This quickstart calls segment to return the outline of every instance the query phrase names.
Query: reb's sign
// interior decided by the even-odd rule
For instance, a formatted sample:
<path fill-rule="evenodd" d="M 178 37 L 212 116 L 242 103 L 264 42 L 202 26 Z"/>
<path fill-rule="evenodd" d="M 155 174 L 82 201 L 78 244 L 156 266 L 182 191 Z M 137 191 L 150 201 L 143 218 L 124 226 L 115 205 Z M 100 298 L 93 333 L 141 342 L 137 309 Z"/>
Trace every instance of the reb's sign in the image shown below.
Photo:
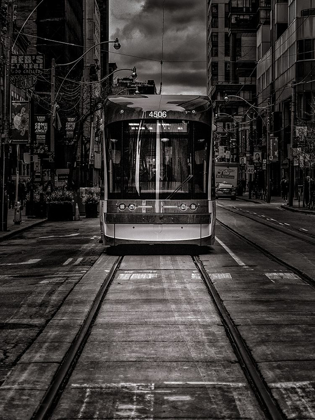
<path fill-rule="evenodd" d="M 11 75 L 34 75 L 39 74 L 43 71 L 44 67 L 44 59 L 43 55 L 26 55 L 20 54 L 22 55 L 11 55 Z"/>

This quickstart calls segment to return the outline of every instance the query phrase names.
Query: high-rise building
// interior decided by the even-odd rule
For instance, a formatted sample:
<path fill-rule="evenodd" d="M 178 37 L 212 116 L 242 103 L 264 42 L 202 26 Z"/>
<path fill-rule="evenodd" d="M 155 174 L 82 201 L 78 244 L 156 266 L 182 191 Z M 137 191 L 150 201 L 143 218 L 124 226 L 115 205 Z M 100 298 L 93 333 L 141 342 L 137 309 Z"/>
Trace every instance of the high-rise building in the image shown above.
<path fill-rule="evenodd" d="M 296 195 L 300 184 L 306 188 L 305 181 L 307 175 L 315 176 L 315 157 L 314 136 L 315 130 L 314 117 L 315 103 L 314 99 L 315 85 L 314 51 L 315 43 L 315 0 L 295 0 L 281 1 L 271 0 L 271 12 L 270 41 L 267 49 L 260 58 L 257 65 L 257 95 L 258 102 L 270 103 L 271 110 L 270 117 L 270 135 L 268 147 L 273 161 L 272 165 L 272 176 L 278 180 L 282 177 L 289 178 L 291 190 L 289 196 L 291 202 Z"/>

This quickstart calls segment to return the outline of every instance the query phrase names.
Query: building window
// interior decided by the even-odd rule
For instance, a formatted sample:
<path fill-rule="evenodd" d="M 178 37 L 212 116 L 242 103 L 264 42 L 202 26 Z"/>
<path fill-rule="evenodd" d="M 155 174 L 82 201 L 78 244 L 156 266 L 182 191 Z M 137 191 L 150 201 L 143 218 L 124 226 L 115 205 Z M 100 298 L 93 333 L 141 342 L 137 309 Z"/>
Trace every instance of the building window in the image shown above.
<path fill-rule="evenodd" d="M 229 26 L 229 4 L 225 4 L 225 28 L 228 28 Z"/>
<path fill-rule="evenodd" d="M 211 76 L 212 82 L 217 82 L 218 80 L 218 62 L 212 62 L 211 65 Z"/>
<path fill-rule="evenodd" d="M 218 28 L 218 18 L 216 17 L 212 17 L 211 22 L 211 27 L 214 28 Z"/>
<path fill-rule="evenodd" d="M 314 39 L 305 39 L 303 40 L 299 40 L 298 43 L 298 60 L 303 60 L 314 59 Z"/>
<path fill-rule="evenodd" d="M 225 81 L 228 82 L 230 81 L 230 62 L 225 62 Z"/>
<path fill-rule="evenodd" d="M 242 47 L 241 38 L 236 38 L 236 57 L 240 58 L 241 56 L 242 58 Z"/>
<path fill-rule="evenodd" d="M 310 92 L 304 92 L 303 94 L 299 94 L 297 97 L 297 101 L 298 105 L 297 110 L 297 116 L 303 120 L 307 120 L 305 121 L 311 120 L 314 113 L 313 106 L 313 102 L 312 93 Z"/>
<path fill-rule="evenodd" d="M 217 32 L 213 32 L 211 35 L 211 53 L 212 57 L 218 57 L 218 34 Z"/>
<path fill-rule="evenodd" d="M 229 34 L 227 33 L 225 33 L 225 57 L 229 57 L 230 55 L 230 41 Z"/>
<path fill-rule="evenodd" d="M 301 11 L 301 15 L 302 17 L 307 16 L 314 16 L 315 14 L 315 9 L 313 8 L 311 9 L 305 9 Z"/>

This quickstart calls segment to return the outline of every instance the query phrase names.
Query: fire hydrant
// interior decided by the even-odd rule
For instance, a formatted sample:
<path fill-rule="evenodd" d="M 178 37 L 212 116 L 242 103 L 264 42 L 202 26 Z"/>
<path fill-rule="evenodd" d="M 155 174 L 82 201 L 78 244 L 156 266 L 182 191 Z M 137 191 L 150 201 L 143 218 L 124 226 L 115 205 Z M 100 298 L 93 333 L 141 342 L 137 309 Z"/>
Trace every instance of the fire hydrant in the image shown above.
<path fill-rule="evenodd" d="M 21 208 L 21 203 L 18 201 L 17 201 L 14 206 L 14 218 L 13 220 L 14 224 L 20 224 L 22 219 Z"/>

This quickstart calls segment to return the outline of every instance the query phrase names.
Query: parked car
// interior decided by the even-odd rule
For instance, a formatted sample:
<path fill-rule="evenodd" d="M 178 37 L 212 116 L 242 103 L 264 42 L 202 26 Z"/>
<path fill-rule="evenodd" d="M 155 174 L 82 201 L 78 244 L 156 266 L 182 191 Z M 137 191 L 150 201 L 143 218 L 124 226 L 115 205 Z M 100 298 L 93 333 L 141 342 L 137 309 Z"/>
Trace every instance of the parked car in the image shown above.
<path fill-rule="evenodd" d="M 221 184 L 220 182 L 216 188 L 216 198 L 231 198 L 231 200 L 236 200 L 236 189 L 233 185 L 226 182 L 222 182 Z"/>

